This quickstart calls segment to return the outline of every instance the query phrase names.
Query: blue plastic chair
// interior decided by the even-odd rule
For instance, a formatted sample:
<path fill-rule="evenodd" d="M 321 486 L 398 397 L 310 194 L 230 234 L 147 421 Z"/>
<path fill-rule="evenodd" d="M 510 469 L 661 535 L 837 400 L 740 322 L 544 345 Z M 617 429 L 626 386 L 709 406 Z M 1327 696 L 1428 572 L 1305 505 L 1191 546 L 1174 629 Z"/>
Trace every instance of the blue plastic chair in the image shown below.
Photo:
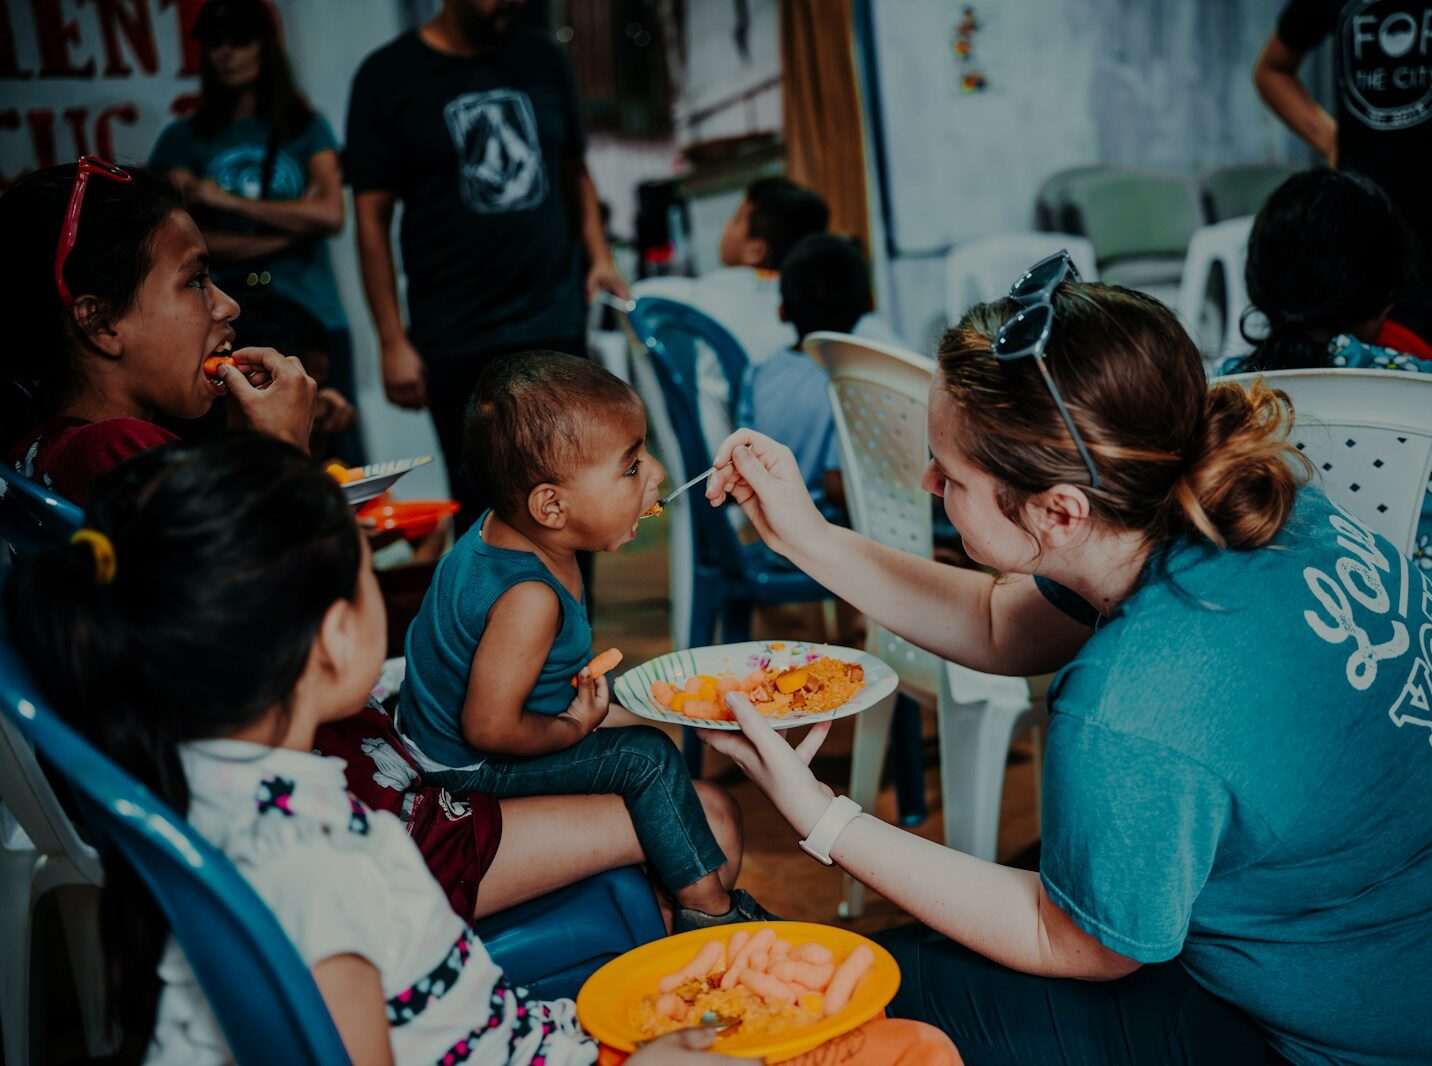
<path fill-rule="evenodd" d="M 20 553 L 31 553 L 48 544 L 68 538 L 82 523 L 83 514 L 79 507 L 17 472 L 8 463 L 0 462 L 0 533 L 0 537 Z"/>
<path fill-rule="evenodd" d="M 693 561 L 689 639 L 693 648 L 715 643 L 719 619 L 721 641 L 728 643 L 750 640 L 754 606 L 816 602 L 830 598 L 830 593 L 801 571 L 784 568 L 761 542 L 742 546 L 725 513 L 698 502 L 692 506 Z M 692 474 L 712 466 L 712 456 L 700 425 L 697 370 L 698 343 L 710 347 L 729 382 L 731 411 L 738 408 L 747 360 L 739 342 L 719 323 L 691 306 L 664 297 L 639 298 L 629 313 L 631 328 L 645 346 L 673 424 L 685 469 Z M 684 752 L 693 776 L 699 776 L 703 749 L 694 730 L 684 727 Z"/>
<path fill-rule="evenodd" d="M 476 922 L 474 927 L 490 954 L 514 984 L 523 985 L 543 999 L 574 998 L 586 979 L 608 961 L 636 947 L 668 935 L 651 885 L 636 866 L 611 870 Z"/>
<path fill-rule="evenodd" d="M 100 844 L 116 849 L 125 856 L 164 910 L 239 1064 L 345 1064 L 350 1061 L 311 975 L 271 911 L 226 858 L 171 809 L 65 724 L 44 702 L 7 638 L 0 639 L 0 712 L 8 716 L 54 771 L 67 781 L 85 824 Z"/>

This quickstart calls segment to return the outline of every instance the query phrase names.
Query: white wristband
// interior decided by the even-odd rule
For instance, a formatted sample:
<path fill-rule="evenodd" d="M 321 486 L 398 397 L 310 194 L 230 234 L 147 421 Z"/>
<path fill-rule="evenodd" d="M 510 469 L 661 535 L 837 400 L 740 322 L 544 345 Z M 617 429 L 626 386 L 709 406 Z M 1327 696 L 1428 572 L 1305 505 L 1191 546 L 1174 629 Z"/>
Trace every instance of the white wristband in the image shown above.
<path fill-rule="evenodd" d="M 801 849 L 821 863 L 828 866 L 834 863 L 829 853 L 840 835 L 849 824 L 863 813 L 858 803 L 846 796 L 835 796 L 805 838 L 798 843 Z"/>

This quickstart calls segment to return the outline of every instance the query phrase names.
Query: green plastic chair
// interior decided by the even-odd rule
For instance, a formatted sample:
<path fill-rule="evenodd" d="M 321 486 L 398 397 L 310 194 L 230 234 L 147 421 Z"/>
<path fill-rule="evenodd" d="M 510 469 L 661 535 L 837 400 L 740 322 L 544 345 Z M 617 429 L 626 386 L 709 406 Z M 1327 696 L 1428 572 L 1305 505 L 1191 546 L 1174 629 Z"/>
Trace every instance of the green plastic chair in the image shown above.
<path fill-rule="evenodd" d="M 1202 179 L 1203 199 L 1210 221 L 1217 222 L 1239 217 L 1256 215 L 1273 191 L 1299 170 L 1289 165 L 1268 163 L 1226 166 L 1212 171 Z"/>

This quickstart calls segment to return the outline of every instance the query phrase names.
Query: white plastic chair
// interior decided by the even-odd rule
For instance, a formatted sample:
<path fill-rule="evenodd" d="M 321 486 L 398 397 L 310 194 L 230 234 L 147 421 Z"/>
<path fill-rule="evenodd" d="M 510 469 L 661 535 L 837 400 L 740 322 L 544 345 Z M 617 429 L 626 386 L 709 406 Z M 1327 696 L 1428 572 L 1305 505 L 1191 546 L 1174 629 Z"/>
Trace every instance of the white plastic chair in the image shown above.
<path fill-rule="evenodd" d="M 841 445 L 845 491 L 854 530 L 880 543 L 926 558 L 932 554 L 932 501 L 920 484 L 927 461 L 927 396 L 935 368 L 931 360 L 899 348 L 842 334 L 822 332 L 807 337 L 805 349 L 831 371 L 830 388 Z M 937 696 L 944 831 L 947 846 L 992 861 L 995 857 L 1006 760 L 1012 735 L 1040 723 L 1025 679 L 984 674 L 939 659 L 872 622 L 865 647 L 896 670 L 904 686 Z M 850 789 L 852 798 L 869 810 L 876 798 L 895 701 L 893 697 L 857 716 Z M 863 913 L 864 886 L 847 876 L 841 916 L 853 918 Z"/>
<path fill-rule="evenodd" d="M 0 852 L 0 1026 L 3 1030 L 4 1062 L 20 1065 L 30 1063 L 31 975 L 32 917 L 41 897 L 60 889 L 56 899 L 73 972 L 88 1052 L 93 1058 L 111 1054 L 118 1047 L 118 1034 L 107 1023 L 104 967 L 98 928 L 98 900 L 105 876 L 97 852 L 80 838 L 45 777 L 30 746 L 5 716 L 0 715 Z"/>
<path fill-rule="evenodd" d="M 1410 556 L 1416 542 L 1418 526 L 1432 470 L 1432 375 L 1382 370 L 1306 369 L 1231 376 L 1216 380 L 1237 382 L 1245 386 L 1260 379 L 1288 394 L 1296 414 L 1292 442 L 1313 461 L 1321 486 L 1329 498 Z"/>
<path fill-rule="evenodd" d="M 1240 333 L 1240 319 L 1249 302 L 1245 280 L 1248 241 L 1253 221 L 1251 216 L 1228 220 L 1201 227 L 1191 237 L 1181 279 L 1178 300 L 1178 313 L 1203 354 L 1206 367 L 1216 366 L 1222 359 L 1252 350 Z M 1210 321 L 1211 293 L 1220 294 L 1214 326 Z"/>
<path fill-rule="evenodd" d="M 1064 248 L 1068 249 L 1083 278 L 1090 281 L 1099 279 L 1093 245 L 1084 237 L 1061 233 L 1031 232 L 1011 232 L 976 239 L 954 246 L 946 256 L 946 310 L 949 323 L 955 324 L 972 305 L 1005 296 L 1016 279 L 1033 263 Z"/>

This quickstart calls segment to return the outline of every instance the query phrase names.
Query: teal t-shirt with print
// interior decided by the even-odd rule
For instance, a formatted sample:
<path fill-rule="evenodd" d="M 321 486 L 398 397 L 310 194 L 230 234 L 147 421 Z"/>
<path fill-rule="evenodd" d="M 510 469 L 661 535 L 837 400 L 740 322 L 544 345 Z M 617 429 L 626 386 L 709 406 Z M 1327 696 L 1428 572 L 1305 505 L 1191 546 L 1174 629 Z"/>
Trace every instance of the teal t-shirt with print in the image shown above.
<path fill-rule="evenodd" d="M 520 583 L 537 582 L 549 586 L 559 598 L 560 627 L 523 707 L 534 714 L 559 715 L 567 709 L 576 695 L 570 681 L 591 658 L 592 632 L 584 603 L 570 593 L 535 553 L 489 545 L 482 536 L 489 512 L 485 512 L 437 565 L 432 582 L 405 639 L 406 673 L 401 692 L 398 725 L 424 770 L 471 768 L 481 764 L 489 754 L 470 747 L 463 734 L 461 720 L 473 658 L 487 628 L 489 614 L 501 596 Z"/>
<path fill-rule="evenodd" d="M 1041 877 L 1049 895 L 1078 925 L 1112 950 L 1144 963 L 1177 958 L 1202 986 L 1249 1013 L 1267 1031 L 1276 1050 L 1294 1063 L 1409 1064 L 1428 1062 L 1432 1044 L 1425 1008 L 1432 991 L 1432 578 L 1312 487 L 1301 490 L 1291 519 L 1272 545 L 1255 551 L 1218 551 L 1205 542 L 1181 541 L 1148 565 L 1135 592 L 1105 619 L 1052 685 L 1044 782 Z M 1089 610 L 1066 590 L 1041 580 L 1047 598 L 1075 618 Z"/>
<path fill-rule="evenodd" d="M 260 199 L 271 126 L 264 118 L 235 119 L 212 140 L 196 137 L 189 117 L 171 122 L 161 133 L 151 154 L 150 166 L 162 171 L 181 169 L 214 182 L 229 193 L 252 200 Z M 263 261 L 270 278 L 265 289 L 307 307 L 330 331 L 349 328 L 325 240 L 312 240 Z M 302 134 L 279 145 L 275 155 L 267 199 L 288 202 L 303 198 L 309 186 L 309 163 L 318 154 L 339 149 L 332 129 L 323 117 L 316 114 Z M 247 283 L 250 270 L 215 267 L 212 272 L 220 285 L 242 305 L 245 293 L 254 289 Z M 227 215 L 206 223 L 229 232 L 256 233 L 262 228 L 246 220 Z"/>

